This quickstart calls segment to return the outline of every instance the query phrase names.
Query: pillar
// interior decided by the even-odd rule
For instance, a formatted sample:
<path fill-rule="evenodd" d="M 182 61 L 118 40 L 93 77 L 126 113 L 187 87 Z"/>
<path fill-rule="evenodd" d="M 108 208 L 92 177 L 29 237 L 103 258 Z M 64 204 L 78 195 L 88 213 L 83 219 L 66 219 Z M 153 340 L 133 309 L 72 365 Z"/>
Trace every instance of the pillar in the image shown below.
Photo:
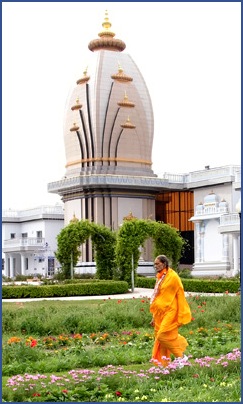
<path fill-rule="evenodd" d="M 238 235 L 234 234 L 233 235 L 233 269 L 232 276 L 236 276 L 238 274 L 239 270 L 238 266 L 239 264 L 238 244 Z"/>
<path fill-rule="evenodd" d="M 14 276 L 14 260 L 13 256 L 10 255 L 10 260 L 9 258 L 10 262 L 10 272 L 9 270 L 10 276 L 9 274 L 10 278 L 13 278 Z"/>
<path fill-rule="evenodd" d="M 21 275 L 25 275 L 26 273 L 25 262 L 25 258 L 24 254 L 21 254 Z"/>

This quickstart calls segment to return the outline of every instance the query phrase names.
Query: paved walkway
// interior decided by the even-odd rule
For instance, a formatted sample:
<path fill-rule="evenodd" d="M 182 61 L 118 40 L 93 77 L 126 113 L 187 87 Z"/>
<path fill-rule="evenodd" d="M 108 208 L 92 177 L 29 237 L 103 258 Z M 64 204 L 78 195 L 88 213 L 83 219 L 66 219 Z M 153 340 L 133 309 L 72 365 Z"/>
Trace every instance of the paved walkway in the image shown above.
<path fill-rule="evenodd" d="M 150 298 L 153 292 L 153 289 L 143 288 L 134 288 L 134 292 L 130 291 L 124 294 L 107 295 L 87 296 L 76 296 L 64 297 L 42 298 L 34 298 L 12 299 L 2 299 L 2 303 L 6 302 L 10 303 L 13 302 L 17 303 L 35 301 L 52 300 L 74 301 L 85 300 L 100 300 L 115 299 L 119 300 L 121 299 L 142 298 Z M 195 295 L 202 296 L 222 296 L 226 293 L 207 293 L 189 292 L 185 292 L 186 297 Z M 229 293 L 228 295 L 232 296 L 236 296 L 236 293 Z"/>

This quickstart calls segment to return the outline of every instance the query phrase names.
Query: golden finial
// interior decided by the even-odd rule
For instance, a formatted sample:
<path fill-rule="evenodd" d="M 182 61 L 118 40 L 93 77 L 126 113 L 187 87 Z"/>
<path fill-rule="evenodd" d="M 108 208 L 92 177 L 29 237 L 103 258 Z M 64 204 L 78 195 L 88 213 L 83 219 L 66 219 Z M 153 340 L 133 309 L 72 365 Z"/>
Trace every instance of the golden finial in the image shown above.
<path fill-rule="evenodd" d="M 124 107 L 134 107 L 135 105 L 134 103 L 128 100 L 128 97 L 126 91 L 125 92 L 125 93 L 123 101 L 117 103 L 119 106 Z"/>
<path fill-rule="evenodd" d="M 121 73 L 123 72 L 123 69 L 120 63 L 118 61 L 118 72 Z"/>
<path fill-rule="evenodd" d="M 73 123 L 73 127 L 71 128 L 70 129 L 71 133 L 73 131 L 78 131 L 79 129 L 79 127 L 75 124 L 77 123 Z"/>
<path fill-rule="evenodd" d="M 126 82 L 133 81 L 133 78 L 125 74 L 122 67 L 121 66 L 119 62 L 118 63 L 118 73 L 115 74 L 111 76 L 111 78 L 120 82 Z"/>
<path fill-rule="evenodd" d="M 123 216 L 123 220 L 128 221 L 134 220 L 138 218 L 134 216 L 133 215 L 131 211 L 130 211 L 128 215 L 124 217 Z"/>
<path fill-rule="evenodd" d="M 71 108 L 72 112 L 74 110 L 78 110 L 82 108 L 82 104 L 80 104 L 79 99 L 79 97 L 77 97 L 76 102 L 77 103 L 73 106 Z"/>
<path fill-rule="evenodd" d="M 99 38 L 99 39 L 92 40 L 89 44 L 88 47 L 91 51 L 104 50 L 109 50 L 119 52 L 123 51 L 126 47 L 125 43 L 123 41 L 119 39 L 115 39 L 115 33 L 110 30 L 112 24 L 110 22 L 108 16 L 108 12 L 106 9 L 104 20 L 102 24 L 103 30 L 98 34 Z"/>
<path fill-rule="evenodd" d="M 104 29 L 104 31 L 100 32 L 98 35 L 101 37 L 105 35 L 108 35 L 114 37 L 115 35 L 115 33 L 111 32 L 110 29 L 112 25 L 109 20 L 108 13 L 107 9 L 106 11 L 105 9 L 105 13 L 104 22 L 103 21 L 102 25 Z"/>
<path fill-rule="evenodd" d="M 76 81 L 78 82 L 75 83 L 79 84 L 82 84 L 89 81 L 90 77 L 90 76 L 87 75 L 87 72 L 88 68 L 87 66 L 83 72 L 83 77 Z"/>
<path fill-rule="evenodd" d="M 75 223 L 79 221 L 77 217 L 76 219 L 75 213 L 73 213 L 73 217 L 70 221 L 70 223 Z"/>
<path fill-rule="evenodd" d="M 128 115 L 127 121 L 123 124 L 120 126 L 123 128 L 125 128 L 132 129 L 137 127 L 131 123 L 129 116 Z"/>

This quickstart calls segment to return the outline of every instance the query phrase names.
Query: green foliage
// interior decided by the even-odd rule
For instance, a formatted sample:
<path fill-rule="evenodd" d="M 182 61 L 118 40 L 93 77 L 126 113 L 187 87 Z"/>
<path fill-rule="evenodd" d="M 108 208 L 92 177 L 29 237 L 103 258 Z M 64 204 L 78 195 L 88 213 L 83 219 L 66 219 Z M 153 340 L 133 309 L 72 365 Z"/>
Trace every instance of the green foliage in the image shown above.
<path fill-rule="evenodd" d="M 183 269 L 178 272 L 180 273 L 178 273 L 181 278 L 187 279 L 191 279 L 193 278 L 191 272 L 191 270 L 189 269 Z"/>
<path fill-rule="evenodd" d="M 132 218 L 124 221 L 117 235 L 116 254 L 116 258 L 120 279 L 127 281 L 131 286 L 131 278 L 132 266 L 137 269 L 140 254 L 139 247 L 144 245 L 145 240 L 151 237 L 154 242 L 154 257 L 161 254 L 167 255 L 167 256 L 171 261 L 172 268 L 176 269 L 183 250 L 185 243 L 178 230 L 167 224 L 150 220 Z M 135 274 L 134 278 L 136 283 L 137 274 L 135 270 Z"/>
<path fill-rule="evenodd" d="M 136 278 L 136 282 L 135 286 L 140 288 L 144 288 L 153 289 L 155 285 L 155 280 L 156 282 L 155 276 L 153 277 L 148 278 L 148 277 L 139 276 Z"/>
<path fill-rule="evenodd" d="M 71 264 L 73 261 L 73 267 L 77 264 L 80 254 L 79 246 L 85 242 L 90 236 L 91 232 L 91 223 L 87 220 L 83 220 L 79 221 L 75 221 L 64 227 L 58 235 L 57 240 L 58 249 L 55 254 L 57 259 L 61 265 L 61 272 L 64 278 L 71 278 Z"/>
<path fill-rule="evenodd" d="M 189 292 L 212 293 L 237 293 L 239 289 L 240 283 L 236 281 L 225 279 L 216 280 L 212 279 L 213 280 L 207 279 L 209 280 L 203 279 L 185 279 L 181 278 L 185 291 Z"/>
<path fill-rule="evenodd" d="M 115 256 L 115 252 L 116 234 L 109 229 L 105 226 L 92 223 L 92 228 L 91 235 L 92 243 L 94 247 L 94 258 L 96 262 L 96 277 L 99 279 L 114 279 L 115 269 L 116 269 Z"/>
<path fill-rule="evenodd" d="M 131 277 L 132 267 L 137 268 L 139 258 L 140 254 L 139 252 L 139 248 L 150 235 L 150 230 L 149 226 L 148 221 L 144 220 L 133 219 L 131 220 L 125 220 L 120 228 L 117 236 L 116 253 L 116 260 L 118 268 L 120 279 L 127 281 L 131 286 Z M 136 270 L 134 275 L 135 283 L 136 281 Z"/>
<path fill-rule="evenodd" d="M 106 281 L 102 280 L 93 280 L 87 281 L 79 282 L 75 282 L 75 281 L 70 284 L 58 284 L 38 286 L 24 286 L 26 285 L 18 286 L 2 286 L 2 299 L 23 298 L 43 298 L 54 297 L 77 296 L 105 295 L 109 295 L 121 293 L 126 293 L 128 290 L 128 286 L 127 282 L 121 281 L 116 281 L 110 280 Z"/>
<path fill-rule="evenodd" d="M 58 278 L 66 279 L 71 278 L 71 264 L 75 267 L 80 256 L 80 245 L 84 243 L 87 239 L 91 238 L 97 270 L 96 277 L 100 279 L 118 279 L 126 281 L 131 285 L 131 279 L 132 267 L 137 269 L 140 254 L 139 249 L 148 238 L 152 238 L 154 242 L 154 256 L 161 254 L 165 254 L 171 259 L 173 268 L 177 268 L 177 265 L 182 253 L 185 242 L 176 229 L 169 225 L 159 222 L 134 218 L 130 220 L 125 220 L 117 233 L 112 231 L 105 226 L 92 223 L 87 220 L 75 221 L 63 228 L 57 237 L 58 246 L 56 257 L 61 265 L 61 269 Z M 134 276 L 135 280 L 137 275 L 135 270 Z"/>
<path fill-rule="evenodd" d="M 184 239 L 181 236 L 178 230 L 171 225 L 160 222 L 154 222 L 153 227 L 154 225 L 153 239 L 155 243 L 154 248 L 154 255 L 155 257 L 161 254 L 166 255 L 171 261 L 171 267 L 176 270 L 184 248 L 186 243 Z"/>
<path fill-rule="evenodd" d="M 240 285 L 239 280 L 237 281 L 233 279 L 221 279 L 219 280 L 215 279 L 209 280 L 211 279 L 196 279 L 182 278 L 181 280 L 183 285 L 186 292 L 211 293 L 238 293 L 239 287 Z M 139 276 L 136 280 L 136 287 L 145 288 L 154 288 L 155 282 L 155 278 L 148 278 Z"/>
<path fill-rule="evenodd" d="M 151 317 L 149 310 L 149 299 L 145 298 L 116 300 L 70 301 L 52 301 L 32 302 L 23 304 L 3 303 L 3 316 L 14 318 L 12 333 L 3 329 L 2 342 L 2 402 L 115 402 L 119 401 L 132 402 L 179 402 L 190 402 L 192 396 L 203 402 L 222 401 L 222 397 L 228 402 L 240 402 L 241 371 L 240 354 L 240 325 L 241 303 L 240 296 L 188 296 L 188 302 L 194 317 L 192 322 L 180 328 L 180 334 L 186 338 L 189 344 L 186 353 L 189 357 L 189 365 L 181 369 L 172 367 L 164 370 L 150 363 L 153 341 L 153 329 L 149 324 Z M 32 328 L 24 330 L 19 325 L 27 324 L 31 325 L 38 324 L 39 330 Z M 38 334 L 30 338 L 30 329 Z"/>
<path fill-rule="evenodd" d="M 61 264 L 61 268 L 59 278 L 65 278 L 63 279 L 71 278 L 71 265 L 75 266 L 77 263 L 81 253 L 79 248 L 87 239 L 91 238 L 94 250 L 94 255 L 96 262 L 96 266 L 97 270 L 96 275 L 99 279 L 113 279 L 113 275 L 115 270 L 115 234 L 105 226 L 92 223 L 87 220 L 77 221 L 79 220 L 72 222 L 67 226 L 63 228 L 57 237 L 58 249 L 56 253 L 56 257 Z"/>

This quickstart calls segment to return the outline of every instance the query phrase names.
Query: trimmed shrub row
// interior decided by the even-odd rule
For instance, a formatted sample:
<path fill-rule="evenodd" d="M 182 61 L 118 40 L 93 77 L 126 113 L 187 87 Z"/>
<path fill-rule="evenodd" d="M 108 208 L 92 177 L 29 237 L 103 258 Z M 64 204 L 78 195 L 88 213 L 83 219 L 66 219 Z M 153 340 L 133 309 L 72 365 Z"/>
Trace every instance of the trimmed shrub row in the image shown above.
<path fill-rule="evenodd" d="M 104 280 L 100 281 L 94 280 L 84 281 L 80 282 L 80 280 L 76 282 L 66 284 L 40 285 L 24 285 L 18 286 L 16 285 L 2 286 L 2 299 L 35 298 L 65 297 L 78 296 L 110 295 L 127 293 L 129 288 L 127 281 L 120 281 Z M 216 280 L 194 279 L 185 279 L 181 278 L 183 285 L 186 292 L 211 293 L 237 293 L 239 290 L 240 282 L 224 279 Z M 155 278 L 137 277 L 136 282 L 136 287 L 153 289 L 155 284 Z"/>
<path fill-rule="evenodd" d="M 2 286 L 2 299 L 27 298 L 40 298 L 57 297 L 82 296 L 105 295 L 122 294 L 128 292 L 128 283 L 124 281 L 111 281 L 103 281 L 95 282 L 91 281 L 84 283 L 79 283 L 56 285 L 49 285 L 37 286 L 33 285 L 25 286 Z"/>
<path fill-rule="evenodd" d="M 181 278 L 184 288 L 186 292 L 210 293 L 223 293 L 227 292 L 232 293 L 237 293 L 239 289 L 240 283 L 234 280 L 235 281 L 224 279 L 216 280 L 194 279 L 185 279 Z M 155 278 L 138 277 L 136 281 L 136 287 L 147 288 L 154 288 L 155 282 Z"/>

